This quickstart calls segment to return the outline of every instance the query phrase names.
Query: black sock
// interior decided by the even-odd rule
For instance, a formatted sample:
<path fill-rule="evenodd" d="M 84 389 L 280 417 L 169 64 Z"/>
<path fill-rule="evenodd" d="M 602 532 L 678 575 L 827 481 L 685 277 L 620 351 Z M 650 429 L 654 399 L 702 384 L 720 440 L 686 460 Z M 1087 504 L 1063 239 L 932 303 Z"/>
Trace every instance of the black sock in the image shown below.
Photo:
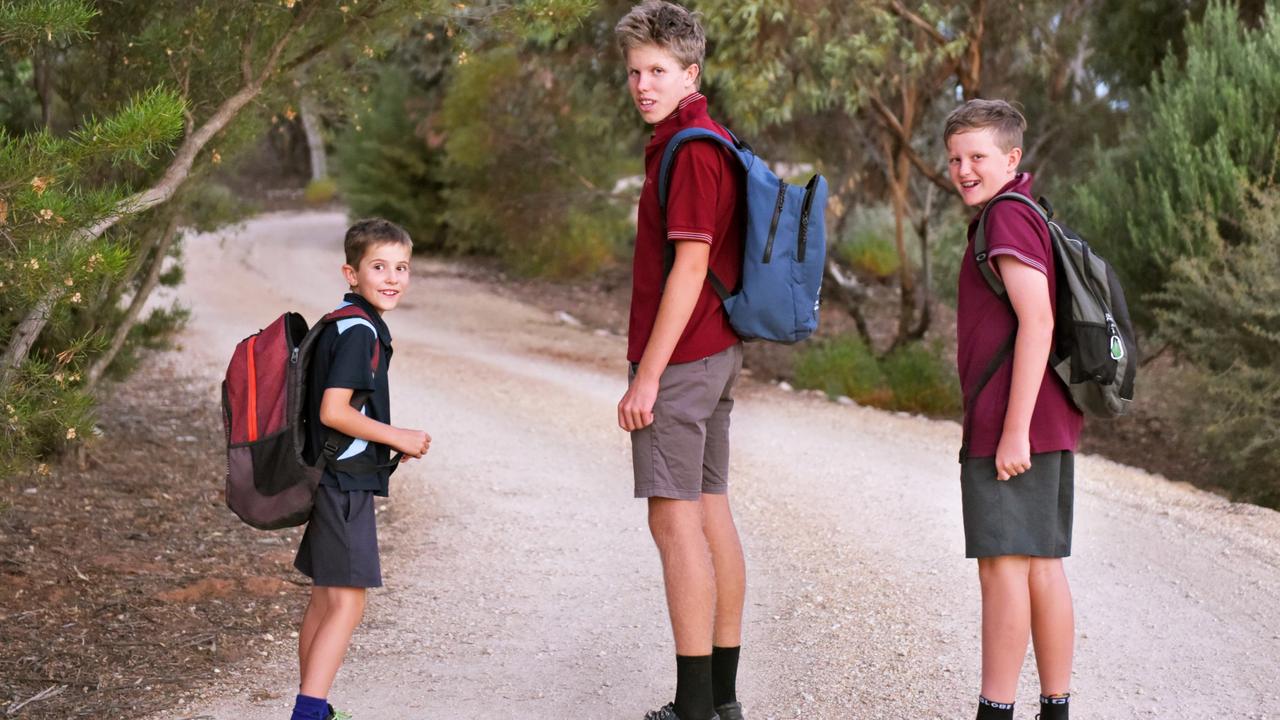
<path fill-rule="evenodd" d="M 677 656 L 677 683 L 674 708 L 680 720 L 708 720 L 715 714 L 714 709 L 712 687 L 712 656 Z"/>
<path fill-rule="evenodd" d="M 736 676 L 740 652 L 740 646 L 734 647 L 713 647 L 712 656 L 712 684 L 714 704 L 717 707 L 736 701 Z"/>
<path fill-rule="evenodd" d="M 1069 720 L 1069 693 L 1053 696 L 1047 696 L 1041 695 L 1040 700 L 1040 716 L 1041 720 Z"/>
<path fill-rule="evenodd" d="M 1013 716 L 1014 703 L 1000 703 L 989 700 L 980 695 L 976 720 L 1013 720 Z"/>

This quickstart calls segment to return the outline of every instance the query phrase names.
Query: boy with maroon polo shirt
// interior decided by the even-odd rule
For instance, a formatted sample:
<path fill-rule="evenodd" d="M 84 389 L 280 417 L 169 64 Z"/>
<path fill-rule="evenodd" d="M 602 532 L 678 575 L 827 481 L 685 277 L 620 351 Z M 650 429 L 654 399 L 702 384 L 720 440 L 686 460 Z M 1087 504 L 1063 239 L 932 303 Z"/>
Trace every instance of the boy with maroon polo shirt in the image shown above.
<path fill-rule="evenodd" d="M 672 168 L 665 216 L 659 205 L 657 176 L 665 144 L 681 129 L 700 126 L 730 137 L 707 115 L 707 100 L 698 91 L 706 40 L 696 16 L 674 3 L 651 1 L 636 6 L 615 28 L 627 64 L 630 93 L 641 116 L 655 127 L 645 153 L 646 178 L 639 202 L 628 347 L 630 386 L 618 405 L 618 423 L 632 435 L 635 497 L 647 499 L 651 532 L 660 553 L 676 652 L 677 679 L 675 701 L 645 715 L 646 720 L 738 720 L 743 717 L 735 687 L 745 586 L 745 563 L 727 497 L 728 439 L 733 386 L 742 364 L 742 346 L 706 276 L 711 268 L 727 287 L 735 287 L 741 274 L 743 223 L 742 177 L 735 160 L 715 142 L 690 142 L 677 155 Z"/>
<path fill-rule="evenodd" d="M 986 205 L 1001 193 L 1014 192 L 1031 197 L 1031 175 L 1017 172 L 1026 121 L 1017 110 L 1001 100 L 971 100 L 950 113 L 944 131 L 951 179 L 966 205 L 979 209 L 968 229 L 968 246 L 960 271 L 957 315 L 958 367 L 965 398 L 965 445 L 962 454 L 961 483 L 967 557 L 977 558 L 982 595 L 982 684 L 977 720 L 1012 719 L 1018 679 L 1030 634 L 1041 682 L 1040 719 L 1067 720 L 1074 633 L 1072 599 L 1061 559 L 1070 554 L 1073 500 L 1073 455 L 1084 420 L 1063 383 L 1048 365 L 1053 336 L 1056 289 L 1053 251 L 1047 224 L 1033 209 L 1013 200 Z M 984 278 L 974 254 L 974 234 L 985 211 L 986 261 L 1003 282 L 1007 294 L 999 295 Z"/>

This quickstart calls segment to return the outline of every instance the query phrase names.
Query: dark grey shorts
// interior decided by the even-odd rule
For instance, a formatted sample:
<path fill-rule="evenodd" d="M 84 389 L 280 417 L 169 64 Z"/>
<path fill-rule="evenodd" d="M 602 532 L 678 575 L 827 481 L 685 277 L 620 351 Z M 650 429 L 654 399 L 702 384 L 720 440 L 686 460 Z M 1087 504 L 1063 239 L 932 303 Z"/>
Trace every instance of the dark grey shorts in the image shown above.
<path fill-rule="evenodd" d="M 654 422 L 647 427 L 631 433 L 636 498 L 657 497 L 697 501 L 702 493 L 725 494 L 728 489 L 729 439 L 730 413 L 734 404 L 732 390 L 742 365 L 742 344 L 738 343 L 724 351 L 700 360 L 668 366 L 661 376 L 658 395 L 654 407 Z M 633 378 L 636 369 L 632 367 L 629 379 Z"/>
<path fill-rule="evenodd" d="M 1055 558 L 1070 556 L 1073 518 L 1074 458 L 1069 450 L 1031 455 L 1031 469 L 1006 481 L 997 480 L 994 457 L 972 458 L 962 463 L 961 483 L 967 558 L 1018 555 Z"/>
<path fill-rule="evenodd" d="M 314 508 L 295 558 L 294 566 L 319 586 L 372 588 L 382 586 L 374 507 L 374 492 L 365 490 L 344 491 L 325 485 L 319 485 L 316 492 Z"/>

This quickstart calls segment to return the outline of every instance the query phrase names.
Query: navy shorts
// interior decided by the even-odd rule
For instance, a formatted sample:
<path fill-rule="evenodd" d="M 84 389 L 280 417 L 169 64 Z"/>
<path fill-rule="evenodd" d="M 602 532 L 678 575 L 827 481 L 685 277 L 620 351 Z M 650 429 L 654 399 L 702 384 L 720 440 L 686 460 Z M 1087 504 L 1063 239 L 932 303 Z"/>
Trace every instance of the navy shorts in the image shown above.
<path fill-rule="evenodd" d="M 374 507 L 374 492 L 366 490 L 345 491 L 322 484 L 317 489 L 312 513 L 293 564 L 300 572 L 312 578 L 316 586 L 373 588 L 382 586 Z"/>

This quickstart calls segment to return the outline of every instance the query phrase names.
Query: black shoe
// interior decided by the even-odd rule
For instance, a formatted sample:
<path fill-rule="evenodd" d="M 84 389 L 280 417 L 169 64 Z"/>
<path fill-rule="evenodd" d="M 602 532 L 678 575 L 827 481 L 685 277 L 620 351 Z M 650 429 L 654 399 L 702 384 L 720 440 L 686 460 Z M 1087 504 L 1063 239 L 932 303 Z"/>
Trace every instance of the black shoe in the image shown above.
<path fill-rule="evenodd" d="M 674 703 L 672 702 L 657 710 L 648 711 L 645 715 L 643 720 L 681 720 L 674 710 Z M 713 715 L 709 720 L 721 720 L 720 715 Z"/>
<path fill-rule="evenodd" d="M 737 701 L 726 703 L 715 708 L 717 714 L 721 720 L 744 720 L 744 717 L 741 705 Z"/>

